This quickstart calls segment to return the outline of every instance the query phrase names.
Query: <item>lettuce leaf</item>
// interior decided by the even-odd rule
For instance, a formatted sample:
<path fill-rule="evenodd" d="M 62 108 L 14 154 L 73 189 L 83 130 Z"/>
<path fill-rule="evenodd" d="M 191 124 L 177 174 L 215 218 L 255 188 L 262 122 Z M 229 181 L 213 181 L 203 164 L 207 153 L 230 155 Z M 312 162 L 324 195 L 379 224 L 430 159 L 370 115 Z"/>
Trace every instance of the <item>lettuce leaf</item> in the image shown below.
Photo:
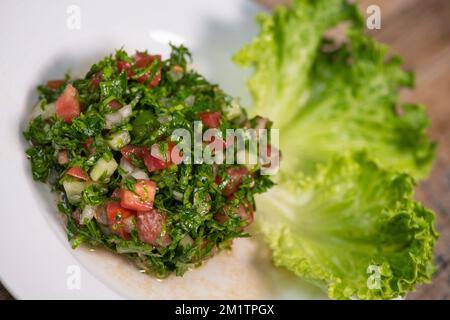
<path fill-rule="evenodd" d="M 267 116 L 273 121 L 273 128 L 279 128 L 280 145 L 282 156 L 278 185 L 257 199 L 260 228 L 273 251 L 273 260 L 276 265 L 286 268 L 326 289 L 332 299 L 390 299 L 403 296 L 420 284 L 429 282 L 434 271 L 433 250 L 438 235 L 434 228 L 434 214 L 412 199 L 414 180 L 424 178 L 428 175 L 434 156 L 435 145 L 429 141 L 425 132 L 429 123 L 423 107 L 415 104 L 398 104 L 399 89 L 414 86 L 414 75 L 402 69 L 400 58 L 389 55 L 387 48 L 365 35 L 363 21 L 356 7 L 344 0 L 294 0 L 291 8 L 280 7 L 270 15 L 263 13 L 257 19 L 261 28 L 260 34 L 233 57 L 238 65 L 254 67 L 254 72 L 247 84 L 253 98 L 251 113 Z M 347 26 L 346 39 L 342 44 L 326 38 L 328 30 L 343 23 Z"/>
<path fill-rule="evenodd" d="M 434 214 L 418 203 L 411 200 L 414 184 L 413 179 L 405 174 L 389 172 L 381 169 L 364 154 L 359 153 L 352 156 L 339 157 L 320 167 L 314 177 L 293 179 L 281 176 L 279 185 L 267 193 L 257 197 L 259 222 L 268 243 L 273 251 L 273 258 L 275 265 L 287 268 L 300 276 L 310 280 L 325 288 L 332 299 L 391 299 L 401 296 L 414 289 L 416 285 L 430 281 L 434 268 L 432 261 L 434 243 L 438 235 L 434 228 Z"/>
<path fill-rule="evenodd" d="M 284 157 L 281 168 L 284 172 L 299 170 L 310 175 L 318 163 L 324 162 L 342 150 L 367 151 L 372 159 L 384 167 L 408 173 L 418 179 L 426 177 L 431 167 L 435 147 L 426 136 L 425 130 L 429 124 L 423 106 L 412 104 L 398 105 L 398 92 L 403 86 L 412 87 L 414 83 L 413 74 L 403 71 L 399 57 L 388 57 L 388 49 L 365 35 L 361 18 L 355 6 L 343 0 L 314 1 L 296 0 L 292 8 L 279 8 L 272 15 L 262 14 L 257 18 L 261 28 L 259 36 L 250 44 L 242 48 L 234 57 L 235 62 L 244 66 L 254 66 L 255 70 L 248 83 L 253 99 L 252 113 L 268 116 L 274 123 L 273 128 L 280 128 L 280 144 Z M 324 37 L 327 30 L 341 22 L 349 22 L 346 43 L 339 45 Z"/>

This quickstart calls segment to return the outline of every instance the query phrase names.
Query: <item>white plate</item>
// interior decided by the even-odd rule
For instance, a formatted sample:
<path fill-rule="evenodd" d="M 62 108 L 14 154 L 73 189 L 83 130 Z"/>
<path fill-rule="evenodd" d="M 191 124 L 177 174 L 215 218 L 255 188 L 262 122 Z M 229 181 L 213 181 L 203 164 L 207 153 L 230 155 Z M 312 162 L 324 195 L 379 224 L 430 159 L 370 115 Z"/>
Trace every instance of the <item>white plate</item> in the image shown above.
<path fill-rule="evenodd" d="M 262 9 L 248 0 L 148 1 L 83 1 L 79 0 L 61 1 L 6 1 L 0 2 L 0 38 L 2 42 L 0 53 L 0 83 L 2 111 L 0 116 L 1 148 L 0 168 L 2 168 L 0 212 L 0 280 L 16 298 L 61 299 L 96 298 L 103 299 L 126 298 L 190 299 L 203 298 L 324 298 L 322 293 L 285 272 L 273 267 L 264 246 L 257 238 L 236 240 L 231 254 L 222 253 L 201 267 L 189 272 L 183 277 L 172 277 L 161 282 L 140 273 L 132 264 L 110 253 L 99 250 L 92 252 L 85 248 L 73 250 L 69 247 L 64 230 L 58 218 L 56 207 L 45 185 L 32 181 L 29 164 L 24 154 L 26 144 L 22 136 L 31 107 L 36 100 L 35 86 L 47 80 L 61 78 L 69 68 L 74 76 L 83 75 L 91 64 L 122 46 L 129 51 L 146 49 L 166 55 L 170 52 L 166 41 L 182 42 L 192 49 L 196 68 L 231 94 L 243 97 L 245 102 L 249 102 L 244 83 L 244 74 L 230 62 L 230 55 L 257 33 L 252 17 Z M 78 9 L 80 14 L 80 29 L 72 29 L 76 24 Z M 73 281 L 79 270 L 80 282 Z"/>

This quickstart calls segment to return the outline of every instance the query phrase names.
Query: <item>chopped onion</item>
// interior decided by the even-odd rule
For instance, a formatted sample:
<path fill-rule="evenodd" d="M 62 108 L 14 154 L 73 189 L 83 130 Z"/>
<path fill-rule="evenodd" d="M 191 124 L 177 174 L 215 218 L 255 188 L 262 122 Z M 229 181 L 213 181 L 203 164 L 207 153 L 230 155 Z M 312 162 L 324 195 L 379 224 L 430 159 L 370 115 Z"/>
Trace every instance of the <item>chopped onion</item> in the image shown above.
<path fill-rule="evenodd" d="M 160 145 L 158 144 L 153 144 L 151 147 L 151 155 L 156 158 L 162 161 L 165 161 L 166 159 L 161 152 Z"/>
<path fill-rule="evenodd" d="M 64 165 L 68 163 L 69 162 L 68 155 L 68 151 L 65 149 L 58 151 L 57 158 L 58 162 L 60 165 Z"/>
<path fill-rule="evenodd" d="M 119 124 L 127 118 L 132 115 L 132 110 L 131 105 L 127 105 L 112 113 L 109 113 L 105 115 L 105 128 L 107 129 L 111 129 L 115 126 Z"/>
<path fill-rule="evenodd" d="M 118 111 L 120 115 L 121 115 L 123 119 L 130 117 L 132 113 L 132 109 L 131 105 L 125 105 L 125 106 L 119 109 Z"/>
<path fill-rule="evenodd" d="M 95 211 L 94 216 L 97 221 L 102 224 L 107 225 L 108 223 L 108 221 L 106 209 L 105 205 L 99 205 Z"/>
<path fill-rule="evenodd" d="M 131 174 L 132 177 L 136 179 L 149 179 L 149 178 L 147 174 L 144 170 L 138 169 L 134 171 Z"/>
<path fill-rule="evenodd" d="M 194 105 L 195 101 L 195 96 L 193 95 L 188 96 L 187 99 L 186 97 L 184 101 L 186 105 L 190 107 Z"/>
<path fill-rule="evenodd" d="M 94 216 L 97 209 L 97 206 L 86 205 L 81 214 L 80 219 L 80 224 L 84 224 L 91 220 Z"/>
<path fill-rule="evenodd" d="M 167 123 L 171 121 L 171 116 L 165 115 L 161 116 L 158 117 L 158 122 L 163 123 Z"/>
<path fill-rule="evenodd" d="M 126 157 L 122 157 L 120 161 L 120 167 L 129 174 L 131 174 L 135 169 L 135 168 L 129 161 L 124 158 Z"/>

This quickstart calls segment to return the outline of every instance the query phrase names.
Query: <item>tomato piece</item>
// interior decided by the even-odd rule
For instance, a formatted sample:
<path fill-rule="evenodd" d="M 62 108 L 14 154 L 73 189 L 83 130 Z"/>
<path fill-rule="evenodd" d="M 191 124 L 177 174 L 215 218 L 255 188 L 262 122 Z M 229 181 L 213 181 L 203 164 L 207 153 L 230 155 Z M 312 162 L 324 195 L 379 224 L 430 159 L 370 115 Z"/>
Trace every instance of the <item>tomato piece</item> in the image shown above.
<path fill-rule="evenodd" d="M 227 173 L 229 178 L 229 181 L 223 189 L 222 191 L 223 195 L 227 196 L 227 197 L 231 195 L 238 190 L 238 189 L 242 182 L 243 178 L 247 176 L 248 174 L 248 170 L 244 167 L 231 167 L 227 169 Z M 222 183 L 220 176 L 216 176 L 216 183 L 218 184 Z"/>
<path fill-rule="evenodd" d="M 113 110 L 117 110 L 121 108 L 122 108 L 123 105 L 117 100 L 112 100 L 112 101 L 108 103 L 108 106 L 111 107 L 109 108 Z"/>
<path fill-rule="evenodd" d="M 152 172 L 161 170 L 165 168 L 167 166 L 166 165 L 165 161 L 152 156 L 151 154 L 147 154 L 144 159 L 144 162 L 149 172 Z"/>
<path fill-rule="evenodd" d="M 109 226 L 111 231 L 116 234 L 120 237 L 124 239 L 130 239 L 129 234 L 126 230 L 125 220 L 135 214 L 133 211 L 127 209 L 122 207 L 119 202 L 115 201 L 108 201 L 106 205 L 106 209 L 108 221 Z"/>
<path fill-rule="evenodd" d="M 95 74 L 92 78 L 91 82 L 91 86 L 94 88 L 98 88 L 103 76 L 101 72 L 99 72 Z"/>
<path fill-rule="evenodd" d="M 121 154 L 125 157 L 125 159 L 131 162 L 132 162 L 132 156 L 130 155 L 134 155 L 137 159 L 144 159 L 145 156 L 149 154 L 148 148 L 141 146 L 127 145 L 120 150 Z"/>
<path fill-rule="evenodd" d="M 152 209 L 156 191 L 156 185 L 154 181 L 143 179 L 137 179 L 134 187 L 135 191 L 130 191 L 125 189 L 121 189 L 120 194 L 120 203 L 122 207 L 133 210 L 140 211 L 147 211 Z"/>
<path fill-rule="evenodd" d="M 168 234 L 165 230 L 166 220 L 166 216 L 155 209 L 143 212 L 137 212 L 137 229 L 139 238 L 142 242 L 156 246 L 156 245 L 165 246 L 169 245 L 171 242 L 170 236 Z"/>
<path fill-rule="evenodd" d="M 58 90 L 64 82 L 64 80 L 51 80 L 47 82 L 47 88 L 54 91 Z"/>
<path fill-rule="evenodd" d="M 219 112 L 201 112 L 200 111 L 199 116 L 201 120 L 204 125 L 210 128 L 215 128 L 219 127 L 221 120 L 221 113 Z"/>
<path fill-rule="evenodd" d="M 55 103 L 56 113 L 57 116 L 63 118 L 66 123 L 71 123 L 73 118 L 79 117 L 80 113 L 80 109 L 79 96 L 77 89 L 70 84 L 66 86 L 66 87 L 62 94 L 58 98 Z"/>
<path fill-rule="evenodd" d="M 215 214 L 214 218 L 218 223 L 223 224 L 228 221 L 230 216 L 236 215 L 240 217 L 241 221 L 244 221 L 243 228 L 249 226 L 253 222 L 254 218 L 254 211 L 253 207 L 250 203 L 244 202 L 246 203 L 241 203 L 237 205 L 226 205 L 223 210 L 223 212 Z"/>
<path fill-rule="evenodd" d="M 159 144 L 153 144 L 150 153 L 146 154 L 144 158 L 144 162 L 147 168 L 150 172 L 161 170 L 173 164 L 179 164 L 182 162 L 183 158 L 175 145 L 172 141 L 168 141 L 167 149 L 165 157 L 161 151 Z"/>
<path fill-rule="evenodd" d="M 75 167 L 77 166 L 67 169 L 69 170 L 65 173 L 68 175 L 85 181 L 89 180 L 89 178 L 87 174 L 79 167 Z"/>
<path fill-rule="evenodd" d="M 150 55 L 144 52 L 137 52 L 135 56 L 135 67 L 140 68 L 146 68 L 150 66 L 155 60 L 161 61 L 161 56 L 159 55 Z M 151 80 L 148 84 L 148 88 L 152 88 L 158 85 L 161 79 L 161 67 L 159 67 L 159 68 L 156 72 Z M 137 79 L 137 81 L 141 83 L 145 83 L 150 76 L 152 72 L 150 71 L 146 73 Z"/>
<path fill-rule="evenodd" d="M 89 154 L 93 154 L 96 153 L 96 149 L 94 145 L 93 147 L 94 141 L 95 140 L 91 137 L 88 137 L 83 145 L 83 147 Z"/>
<path fill-rule="evenodd" d="M 130 78 L 133 74 L 131 69 L 131 65 L 129 63 L 122 60 L 118 60 L 116 63 L 117 68 L 120 74 L 123 70 L 124 71 L 127 73 L 127 77 Z"/>

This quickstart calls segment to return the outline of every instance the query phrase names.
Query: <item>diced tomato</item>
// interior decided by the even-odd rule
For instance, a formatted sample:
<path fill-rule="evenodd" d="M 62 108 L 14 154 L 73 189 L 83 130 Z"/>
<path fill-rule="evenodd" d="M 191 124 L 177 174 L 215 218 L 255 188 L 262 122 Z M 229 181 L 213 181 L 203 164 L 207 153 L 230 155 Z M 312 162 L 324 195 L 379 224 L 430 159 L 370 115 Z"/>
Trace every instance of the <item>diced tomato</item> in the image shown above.
<path fill-rule="evenodd" d="M 96 149 L 94 145 L 94 139 L 91 137 L 88 137 L 83 145 L 84 149 L 90 153 L 88 154 L 92 154 L 96 153 Z"/>
<path fill-rule="evenodd" d="M 238 189 L 242 182 L 243 178 L 247 176 L 248 174 L 248 170 L 244 167 L 231 167 L 227 169 L 227 173 L 229 178 L 229 181 L 223 189 L 222 192 L 227 197 L 231 195 L 238 190 Z M 222 182 L 220 176 L 216 176 L 216 183 L 219 184 Z"/>
<path fill-rule="evenodd" d="M 147 154 L 144 159 L 144 162 L 149 172 L 152 172 L 164 169 L 166 166 L 166 165 L 165 161 L 152 156 L 151 154 Z"/>
<path fill-rule="evenodd" d="M 92 78 L 91 82 L 91 86 L 94 88 L 98 88 L 98 85 L 99 87 L 101 80 L 102 82 L 103 74 L 101 72 L 97 72 Z"/>
<path fill-rule="evenodd" d="M 123 70 L 124 71 L 127 73 L 127 77 L 129 78 L 133 75 L 131 69 L 131 65 L 129 63 L 122 60 L 118 60 L 116 64 L 119 72 L 120 74 Z"/>
<path fill-rule="evenodd" d="M 204 125 L 210 128 L 215 128 L 219 127 L 221 119 L 221 113 L 219 112 L 201 112 L 200 111 L 199 116 L 201 120 Z"/>
<path fill-rule="evenodd" d="M 134 187 L 135 191 L 130 191 L 125 189 L 121 189 L 120 196 L 120 203 L 122 207 L 133 210 L 140 211 L 147 211 L 152 209 L 156 191 L 156 185 L 154 181 L 143 179 L 137 179 Z"/>
<path fill-rule="evenodd" d="M 242 222 L 244 222 L 243 227 L 244 228 L 251 224 L 254 219 L 254 210 L 252 205 L 248 203 L 243 204 L 241 203 L 237 205 L 226 205 L 221 213 L 214 214 L 214 219 L 221 224 L 223 224 L 228 221 L 229 217 L 235 215 L 239 216 Z"/>
<path fill-rule="evenodd" d="M 66 174 L 71 176 L 85 181 L 89 180 L 89 178 L 87 174 L 79 167 L 75 167 L 77 166 L 69 168 Z"/>
<path fill-rule="evenodd" d="M 113 110 L 117 110 L 121 108 L 123 106 L 122 103 L 121 103 L 117 100 L 112 100 L 112 101 L 108 103 L 109 108 Z"/>
<path fill-rule="evenodd" d="M 147 168 L 151 172 L 161 170 L 173 164 L 180 164 L 183 159 L 176 147 L 172 141 L 167 141 L 167 149 L 165 157 L 161 152 L 159 144 L 152 144 L 151 152 L 147 154 L 144 158 L 144 162 Z"/>
<path fill-rule="evenodd" d="M 129 234 L 126 230 L 125 220 L 135 214 L 133 211 L 127 209 L 122 207 L 119 202 L 115 201 L 107 201 L 106 207 L 108 222 L 111 231 L 119 236 L 124 239 L 128 239 L 130 238 Z"/>
<path fill-rule="evenodd" d="M 63 84 L 64 80 L 51 80 L 47 82 L 47 88 L 54 91 L 58 90 L 62 84 Z"/>
<path fill-rule="evenodd" d="M 56 116 L 63 118 L 66 123 L 71 123 L 73 118 L 79 117 L 80 113 L 80 109 L 79 96 L 77 89 L 70 84 L 66 86 L 66 87 L 62 94 L 58 98 L 55 104 L 56 112 Z"/>
<path fill-rule="evenodd" d="M 137 159 L 144 159 L 144 158 L 149 152 L 147 148 L 142 146 L 127 145 L 120 150 L 125 159 L 131 162 L 132 162 L 132 156 L 131 158 L 132 153 Z"/>
<path fill-rule="evenodd" d="M 68 151 L 65 149 L 58 151 L 57 159 L 59 164 L 62 165 L 67 164 L 69 162 L 69 158 Z"/>
<path fill-rule="evenodd" d="M 168 234 L 165 230 L 166 220 L 166 216 L 161 213 L 155 209 L 143 212 L 137 212 L 137 227 L 139 238 L 142 242 L 147 243 L 153 245 L 166 246 L 170 244 L 171 242 L 170 236 Z"/>
<path fill-rule="evenodd" d="M 155 60 L 161 61 L 161 56 L 159 55 L 150 55 L 144 52 L 137 52 L 135 56 L 135 67 L 140 68 L 146 68 L 150 66 Z M 159 68 L 156 72 L 151 80 L 148 84 L 148 87 L 152 88 L 158 85 L 161 79 L 161 68 Z M 152 71 L 149 71 L 149 72 L 143 75 L 136 80 L 141 83 L 145 83 L 152 73 Z"/>
<path fill-rule="evenodd" d="M 135 56 L 135 60 L 134 67 L 139 68 L 146 68 L 150 66 L 155 60 L 161 61 L 161 55 L 150 55 L 144 52 L 137 52 Z M 122 60 L 118 60 L 116 64 L 119 72 L 125 71 L 129 79 L 134 75 L 131 64 Z M 156 72 L 151 80 L 148 84 L 148 87 L 152 88 L 158 85 L 161 79 L 161 66 Z M 149 72 L 139 77 L 137 81 L 141 83 L 145 83 L 150 76 L 153 71 L 149 71 Z"/>
<path fill-rule="evenodd" d="M 244 227 L 248 226 L 249 225 L 253 222 L 254 218 L 254 210 L 252 205 L 248 203 L 245 203 L 245 205 L 240 203 L 236 209 L 237 216 L 238 215 L 241 219 L 241 220 L 245 222 Z"/>

